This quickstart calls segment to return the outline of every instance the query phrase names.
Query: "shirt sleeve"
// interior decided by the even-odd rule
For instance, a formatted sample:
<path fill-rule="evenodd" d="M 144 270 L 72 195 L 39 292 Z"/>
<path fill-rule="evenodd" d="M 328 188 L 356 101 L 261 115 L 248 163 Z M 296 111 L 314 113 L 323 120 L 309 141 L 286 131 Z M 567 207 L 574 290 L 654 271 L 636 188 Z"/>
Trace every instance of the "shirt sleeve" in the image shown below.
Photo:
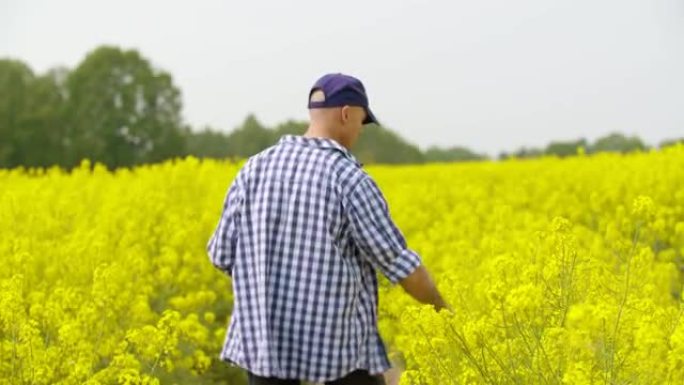
<path fill-rule="evenodd" d="M 238 234 L 238 226 L 240 217 L 243 198 L 243 191 L 238 175 L 231 184 L 225 198 L 221 215 L 219 222 L 207 245 L 207 251 L 210 260 L 215 267 L 232 277 Z"/>
<path fill-rule="evenodd" d="M 421 263 L 421 259 L 418 254 L 407 248 L 406 240 L 391 218 L 387 202 L 375 182 L 368 176 L 353 188 L 347 199 L 347 213 L 353 238 L 363 257 L 375 268 L 388 278 L 391 283 L 395 284 L 413 272 Z"/>

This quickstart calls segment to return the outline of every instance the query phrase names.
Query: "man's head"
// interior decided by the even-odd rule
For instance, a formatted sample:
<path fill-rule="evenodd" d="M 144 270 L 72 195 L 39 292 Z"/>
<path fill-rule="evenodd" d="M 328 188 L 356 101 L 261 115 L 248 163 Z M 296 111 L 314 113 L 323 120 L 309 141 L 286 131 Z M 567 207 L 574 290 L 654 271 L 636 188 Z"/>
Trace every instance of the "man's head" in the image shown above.
<path fill-rule="evenodd" d="M 369 123 L 378 123 L 370 109 L 365 89 L 361 81 L 351 76 L 336 73 L 325 75 L 318 80 L 310 90 L 308 104 L 311 121 L 310 131 L 331 137 L 347 148 L 351 148 L 358 138 L 363 125 Z"/>

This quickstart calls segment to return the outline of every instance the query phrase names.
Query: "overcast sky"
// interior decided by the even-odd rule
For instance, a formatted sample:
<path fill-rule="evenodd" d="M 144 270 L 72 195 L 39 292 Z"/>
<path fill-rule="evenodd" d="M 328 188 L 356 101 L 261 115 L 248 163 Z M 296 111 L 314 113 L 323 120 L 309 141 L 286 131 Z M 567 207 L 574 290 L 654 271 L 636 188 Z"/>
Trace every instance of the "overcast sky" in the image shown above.
<path fill-rule="evenodd" d="M 653 145 L 665 138 L 684 137 L 684 0 L 613 0 L 341 1 L 186 1 L 0 0 L 0 56 L 21 59 L 39 73 L 56 66 L 74 67 L 91 50 L 104 43 L 137 49 L 157 67 L 170 72 L 183 95 L 185 120 L 194 127 L 209 125 L 229 132 L 251 112 L 269 127 L 290 118 L 307 119 L 306 100 L 309 88 L 318 77 L 327 72 L 343 72 L 359 77 L 367 88 L 372 108 L 382 123 L 423 148 L 432 145 L 462 145 L 493 155 L 522 146 L 545 146 L 550 140 L 593 139 L 615 131 L 638 136 Z"/>

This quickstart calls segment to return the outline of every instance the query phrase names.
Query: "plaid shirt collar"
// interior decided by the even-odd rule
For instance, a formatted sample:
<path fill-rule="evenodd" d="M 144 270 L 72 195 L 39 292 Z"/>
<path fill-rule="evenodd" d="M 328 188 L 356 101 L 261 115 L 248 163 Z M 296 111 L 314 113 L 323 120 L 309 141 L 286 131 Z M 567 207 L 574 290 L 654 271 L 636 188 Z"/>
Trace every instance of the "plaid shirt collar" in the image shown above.
<path fill-rule="evenodd" d="M 282 136 L 278 144 L 285 143 L 289 143 L 325 149 L 331 149 L 340 151 L 347 157 L 360 167 L 363 166 L 350 151 L 333 139 L 321 137 L 307 137 L 300 135 L 294 135 L 288 134 Z"/>

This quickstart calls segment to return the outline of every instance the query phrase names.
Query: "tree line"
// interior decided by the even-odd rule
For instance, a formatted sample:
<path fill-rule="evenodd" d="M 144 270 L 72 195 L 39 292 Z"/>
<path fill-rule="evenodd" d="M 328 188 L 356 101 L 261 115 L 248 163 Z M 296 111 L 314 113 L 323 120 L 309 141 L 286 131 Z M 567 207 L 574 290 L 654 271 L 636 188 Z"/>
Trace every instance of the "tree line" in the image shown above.
<path fill-rule="evenodd" d="M 303 134 L 308 122 L 290 120 L 273 127 L 264 127 L 252 113 L 229 134 L 213 128 L 193 129 L 182 120 L 182 95 L 169 73 L 155 67 L 136 50 L 126 50 L 113 46 L 101 46 L 92 51 L 74 68 L 55 68 L 38 75 L 26 64 L 18 60 L 0 59 L 0 167 L 46 167 L 54 165 L 70 168 L 77 165 L 85 158 L 105 164 L 109 168 L 124 167 L 190 155 L 205 158 L 246 158 L 277 142 L 283 134 Z M 363 163 L 415 163 L 482 160 L 488 157 L 461 146 L 447 148 L 431 147 L 423 151 L 388 128 L 368 124 L 352 152 Z M 565 142 L 553 142 L 543 149 L 523 148 L 513 152 L 499 154 L 499 159 L 514 157 L 531 157 L 553 154 L 560 156 L 575 155 L 580 147 L 587 152 L 612 151 L 626 152 L 648 148 L 640 139 L 615 133 L 590 143 L 583 139 Z M 660 145 L 667 145 L 682 140 L 671 140 Z"/>

